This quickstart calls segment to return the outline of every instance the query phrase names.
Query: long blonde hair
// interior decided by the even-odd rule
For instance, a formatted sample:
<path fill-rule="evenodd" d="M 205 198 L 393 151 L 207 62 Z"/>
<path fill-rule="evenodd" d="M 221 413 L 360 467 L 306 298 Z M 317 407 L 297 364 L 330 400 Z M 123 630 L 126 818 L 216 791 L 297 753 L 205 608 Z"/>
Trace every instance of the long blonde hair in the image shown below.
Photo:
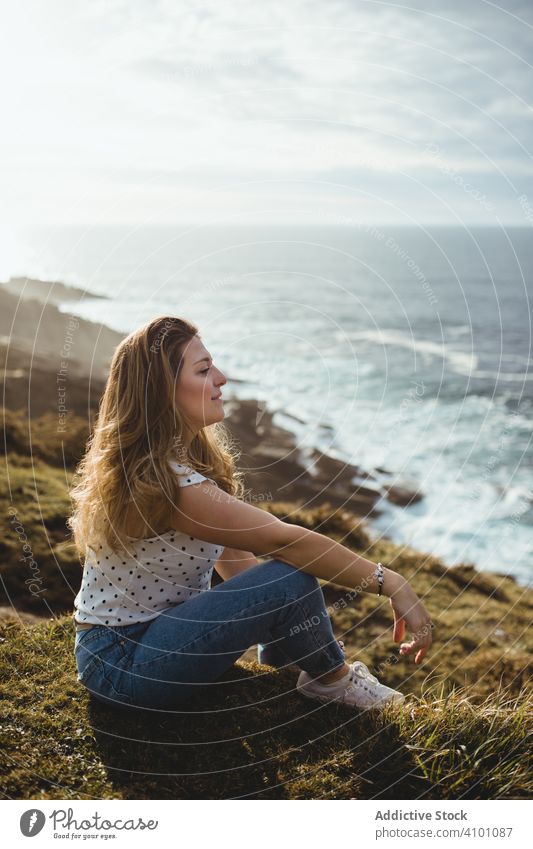
<path fill-rule="evenodd" d="M 127 519 L 133 509 L 140 524 L 138 538 L 146 538 L 170 529 L 171 514 L 179 503 L 179 482 L 168 461 L 177 460 L 211 478 L 226 492 L 241 499 L 244 492 L 242 474 L 236 470 L 235 463 L 238 455 L 228 430 L 221 421 L 198 430 L 187 450 L 181 441 L 186 419 L 175 404 L 174 393 L 183 365 L 184 349 L 198 332 L 198 328 L 186 319 L 161 315 L 122 340 L 115 351 L 93 431 L 87 443 L 86 452 L 75 471 L 79 479 L 69 491 L 75 509 L 67 520 L 79 555 L 85 555 L 87 547 L 96 549 L 104 540 L 114 553 L 131 552 L 130 540 L 134 538 L 126 533 Z"/>

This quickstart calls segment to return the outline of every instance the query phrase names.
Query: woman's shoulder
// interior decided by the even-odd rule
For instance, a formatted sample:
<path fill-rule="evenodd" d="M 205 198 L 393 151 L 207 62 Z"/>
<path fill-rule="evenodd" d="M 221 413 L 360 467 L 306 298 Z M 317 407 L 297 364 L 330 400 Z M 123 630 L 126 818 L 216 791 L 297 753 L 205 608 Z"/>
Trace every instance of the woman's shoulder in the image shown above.
<path fill-rule="evenodd" d="M 208 481 L 216 485 L 215 481 L 199 472 L 188 465 L 183 464 L 175 460 L 171 460 L 170 463 L 171 468 L 177 473 L 180 485 L 184 486 L 197 483 L 204 481 Z"/>

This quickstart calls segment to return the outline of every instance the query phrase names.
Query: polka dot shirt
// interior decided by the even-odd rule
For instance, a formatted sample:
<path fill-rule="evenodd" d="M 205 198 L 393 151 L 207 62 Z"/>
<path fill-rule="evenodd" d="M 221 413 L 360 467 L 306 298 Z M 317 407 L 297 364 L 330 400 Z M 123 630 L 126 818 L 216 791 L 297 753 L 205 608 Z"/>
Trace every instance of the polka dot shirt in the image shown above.
<path fill-rule="evenodd" d="M 86 554 L 81 587 L 74 601 L 75 617 L 79 622 L 117 627 L 152 620 L 164 610 L 181 603 L 203 591 L 210 589 L 213 568 L 224 547 L 196 539 L 186 534 L 172 530 L 154 537 L 134 540 L 133 557 L 116 554 L 103 543 L 94 551 L 88 547 Z M 171 466 L 178 473 L 180 486 L 184 486 L 210 480 L 198 472 L 172 461 Z"/>

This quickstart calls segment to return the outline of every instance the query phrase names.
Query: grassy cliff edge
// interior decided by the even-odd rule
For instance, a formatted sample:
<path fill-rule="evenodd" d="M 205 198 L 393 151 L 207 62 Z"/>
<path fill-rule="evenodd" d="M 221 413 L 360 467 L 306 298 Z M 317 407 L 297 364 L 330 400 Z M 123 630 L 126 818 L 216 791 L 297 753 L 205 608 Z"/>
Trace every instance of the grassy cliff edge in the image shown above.
<path fill-rule="evenodd" d="M 257 665 L 253 648 L 202 699 L 174 712 L 139 711 L 130 715 L 95 702 L 77 681 L 73 652 L 72 602 L 81 580 L 81 566 L 66 532 L 65 520 L 70 508 L 66 488 L 87 432 L 83 421 L 71 421 L 67 436 L 54 439 L 52 418 L 33 421 L 29 445 L 25 419 L 4 410 L 3 527 L 0 543 L 3 600 L 0 615 L 0 729 L 2 786 L 5 799 L 172 798 L 396 799 L 523 798 L 531 797 L 531 591 L 504 574 L 481 573 L 468 563 L 449 569 L 438 559 L 383 539 L 371 542 L 364 519 L 327 504 L 306 511 L 293 503 L 269 502 L 261 506 L 281 517 L 325 534 L 375 561 L 380 560 L 407 577 L 430 611 L 435 627 L 432 649 L 420 668 L 409 658 L 400 658 L 392 637 L 392 614 L 388 601 L 368 594 L 348 598 L 346 588 L 329 584 L 323 587 L 336 634 L 344 640 L 348 659 L 361 658 L 382 681 L 409 694 L 404 706 L 387 708 L 383 714 L 358 713 L 340 705 L 326 706 L 304 700 L 294 691 L 296 672 Z"/>

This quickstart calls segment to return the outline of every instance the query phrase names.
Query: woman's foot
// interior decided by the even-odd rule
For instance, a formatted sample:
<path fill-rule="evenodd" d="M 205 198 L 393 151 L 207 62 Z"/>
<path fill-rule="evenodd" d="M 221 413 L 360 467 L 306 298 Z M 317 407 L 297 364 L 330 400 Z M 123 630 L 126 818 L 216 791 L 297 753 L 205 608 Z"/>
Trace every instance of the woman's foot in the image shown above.
<path fill-rule="evenodd" d="M 330 683 L 325 683 L 321 680 L 315 679 L 303 670 L 300 674 L 297 681 L 297 689 L 303 696 L 323 702 L 338 701 L 364 710 L 372 708 L 380 709 L 386 704 L 393 702 L 399 704 L 405 700 L 405 696 L 400 692 L 384 685 L 373 675 L 369 671 L 365 664 L 359 660 L 347 665 L 347 672 Z"/>
<path fill-rule="evenodd" d="M 331 684 L 345 677 L 350 670 L 350 666 L 344 662 L 343 666 L 333 671 L 322 675 L 312 679 L 324 685 Z"/>
<path fill-rule="evenodd" d="M 257 659 L 260 664 L 271 666 L 275 668 L 283 667 L 285 668 L 294 666 L 296 668 L 301 669 L 295 660 L 292 664 L 289 659 L 284 653 L 279 651 L 275 641 L 268 644 L 258 644 L 257 649 Z M 338 676 L 338 671 L 336 670 L 332 673 L 325 673 L 325 676 L 329 676 L 333 681 L 335 676 L 340 677 L 345 674 L 348 668 L 345 664 L 341 669 L 341 676 Z M 340 638 L 337 642 L 344 656 L 345 655 L 344 642 Z"/>
<path fill-rule="evenodd" d="M 330 684 L 346 676 L 350 668 L 346 662 L 340 668 L 324 674 L 314 679 L 322 684 Z M 346 655 L 345 650 L 345 644 L 341 639 L 337 640 L 338 644 L 341 649 L 344 656 Z"/>

